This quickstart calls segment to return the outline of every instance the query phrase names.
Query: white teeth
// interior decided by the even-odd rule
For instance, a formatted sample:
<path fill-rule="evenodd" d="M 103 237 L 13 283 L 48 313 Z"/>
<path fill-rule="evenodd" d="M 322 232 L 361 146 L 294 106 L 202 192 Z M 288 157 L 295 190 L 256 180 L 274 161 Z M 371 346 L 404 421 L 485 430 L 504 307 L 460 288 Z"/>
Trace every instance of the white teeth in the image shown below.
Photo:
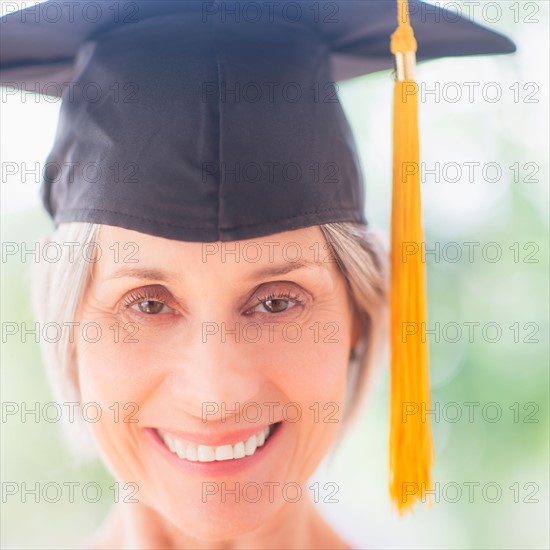
<path fill-rule="evenodd" d="M 199 445 L 197 450 L 198 456 L 198 461 L 203 462 L 210 462 L 215 460 L 215 453 L 213 448 L 209 446 Z"/>
<path fill-rule="evenodd" d="M 178 439 L 170 435 L 165 434 L 159 431 L 158 433 L 161 439 L 172 453 L 176 454 L 181 459 L 185 459 L 189 461 L 207 462 L 237 459 L 253 455 L 258 448 L 263 446 L 270 433 L 270 427 L 267 426 L 254 435 L 250 436 L 246 441 L 240 441 L 233 445 L 228 444 L 219 446 L 198 445 Z"/>
<path fill-rule="evenodd" d="M 218 461 L 232 459 L 234 458 L 233 453 L 233 446 L 231 445 L 223 445 L 225 446 L 220 446 L 216 447 L 215 452 L 215 459 Z"/>
<path fill-rule="evenodd" d="M 169 449 L 174 453 L 176 453 L 176 445 L 174 439 L 167 435 L 163 435 L 165 436 L 161 436 L 161 437 Z"/>
<path fill-rule="evenodd" d="M 176 444 L 173 438 L 167 438 L 167 443 L 170 450 L 175 453 L 176 451 Z"/>
<path fill-rule="evenodd" d="M 245 454 L 248 456 L 254 454 L 255 451 L 257 447 L 257 440 L 256 435 L 253 435 L 246 441 L 245 446 Z"/>
<path fill-rule="evenodd" d="M 245 450 L 245 446 L 244 442 L 240 442 L 234 445 L 233 458 L 237 459 L 246 456 Z"/>
<path fill-rule="evenodd" d="M 196 446 L 188 445 L 187 448 L 186 456 L 187 460 L 192 461 L 198 461 L 198 455 Z"/>
<path fill-rule="evenodd" d="M 175 446 L 176 454 L 177 454 L 179 458 L 185 458 L 186 454 L 185 446 L 184 445 L 182 441 L 178 440 L 175 441 Z"/>

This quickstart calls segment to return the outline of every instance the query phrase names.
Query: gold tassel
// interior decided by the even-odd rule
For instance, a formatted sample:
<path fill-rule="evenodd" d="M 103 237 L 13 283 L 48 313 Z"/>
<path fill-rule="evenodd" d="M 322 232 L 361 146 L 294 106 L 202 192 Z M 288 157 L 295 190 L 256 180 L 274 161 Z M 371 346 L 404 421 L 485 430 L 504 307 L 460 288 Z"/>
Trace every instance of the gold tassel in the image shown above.
<path fill-rule="evenodd" d="M 398 27 L 391 37 L 391 51 L 396 57 L 396 79 L 394 91 L 394 129 L 393 189 L 391 222 L 390 337 L 391 401 L 390 406 L 390 494 L 401 516 L 416 500 L 426 501 L 426 491 L 432 490 L 431 473 L 433 452 L 429 419 L 423 412 L 430 408 L 428 365 L 428 348 L 424 333 L 426 325 L 426 293 L 425 266 L 422 260 L 423 235 L 421 217 L 419 147 L 418 126 L 418 92 L 414 77 L 416 42 L 408 16 L 408 0 L 398 0 Z"/>

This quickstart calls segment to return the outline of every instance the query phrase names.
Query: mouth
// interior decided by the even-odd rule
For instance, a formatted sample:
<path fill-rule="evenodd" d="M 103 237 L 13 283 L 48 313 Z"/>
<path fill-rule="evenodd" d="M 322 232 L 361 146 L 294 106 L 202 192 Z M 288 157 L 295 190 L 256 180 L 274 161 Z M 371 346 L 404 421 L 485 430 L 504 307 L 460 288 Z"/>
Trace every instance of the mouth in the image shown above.
<path fill-rule="evenodd" d="M 245 439 L 229 444 L 215 446 L 198 444 L 179 437 L 172 433 L 166 432 L 160 429 L 155 429 L 156 434 L 163 445 L 169 452 L 182 460 L 201 463 L 212 462 L 237 461 L 250 457 L 260 452 L 273 435 L 279 429 L 282 422 L 277 422 L 259 429 L 254 433 Z"/>

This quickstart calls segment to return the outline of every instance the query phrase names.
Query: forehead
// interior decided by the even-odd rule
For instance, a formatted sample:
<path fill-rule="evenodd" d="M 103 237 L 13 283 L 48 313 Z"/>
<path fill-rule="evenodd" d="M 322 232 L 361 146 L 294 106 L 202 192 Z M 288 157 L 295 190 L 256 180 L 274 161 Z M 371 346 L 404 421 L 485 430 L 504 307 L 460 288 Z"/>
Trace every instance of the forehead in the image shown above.
<path fill-rule="evenodd" d="M 281 274 L 300 267 L 320 268 L 324 267 L 330 272 L 337 272 L 334 256 L 320 228 L 315 226 L 244 240 L 206 243 L 172 240 L 112 226 L 102 226 L 97 243 L 101 255 L 95 266 L 96 275 L 100 277 L 109 277 L 114 274 L 147 270 L 174 272 L 187 272 L 191 269 L 198 272 L 217 271 L 227 274 L 229 270 L 243 274 L 249 271 L 257 272 L 263 269 L 266 273 Z"/>

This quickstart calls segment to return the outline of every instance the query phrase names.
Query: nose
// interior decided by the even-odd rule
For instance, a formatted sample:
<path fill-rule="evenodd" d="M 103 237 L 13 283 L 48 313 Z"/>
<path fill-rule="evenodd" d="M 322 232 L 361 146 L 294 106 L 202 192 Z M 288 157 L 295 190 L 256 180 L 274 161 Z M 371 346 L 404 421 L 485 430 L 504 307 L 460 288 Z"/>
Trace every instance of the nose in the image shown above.
<path fill-rule="evenodd" d="M 223 421 L 234 420 L 240 410 L 246 405 L 261 400 L 260 391 L 262 383 L 261 354 L 257 344 L 242 341 L 234 335 L 210 334 L 206 337 L 194 330 L 194 337 L 185 341 L 177 354 L 178 359 L 169 376 L 169 386 L 174 405 L 180 410 L 195 417 L 210 421 Z"/>

